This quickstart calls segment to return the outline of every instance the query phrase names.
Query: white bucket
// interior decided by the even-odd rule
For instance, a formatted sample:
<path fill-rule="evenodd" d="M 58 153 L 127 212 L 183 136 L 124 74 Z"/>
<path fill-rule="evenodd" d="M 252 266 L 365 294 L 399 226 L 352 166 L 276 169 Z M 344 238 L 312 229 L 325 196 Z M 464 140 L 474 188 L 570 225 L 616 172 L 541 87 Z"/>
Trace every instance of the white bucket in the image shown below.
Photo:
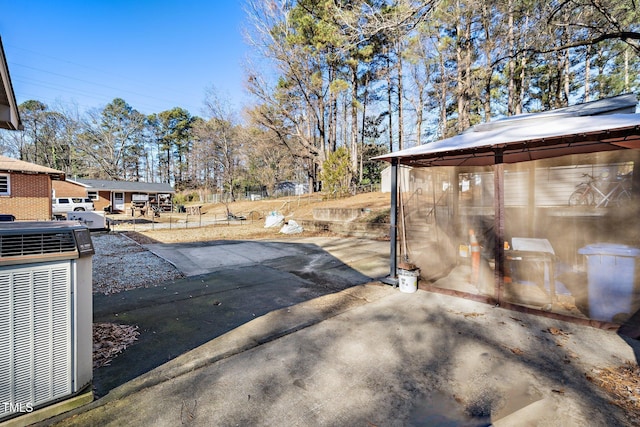
<path fill-rule="evenodd" d="M 400 291 L 406 293 L 415 293 L 417 290 L 417 280 L 419 276 L 419 270 L 410 270 L 398 269 L 398 273 L 399 287 Z"/>

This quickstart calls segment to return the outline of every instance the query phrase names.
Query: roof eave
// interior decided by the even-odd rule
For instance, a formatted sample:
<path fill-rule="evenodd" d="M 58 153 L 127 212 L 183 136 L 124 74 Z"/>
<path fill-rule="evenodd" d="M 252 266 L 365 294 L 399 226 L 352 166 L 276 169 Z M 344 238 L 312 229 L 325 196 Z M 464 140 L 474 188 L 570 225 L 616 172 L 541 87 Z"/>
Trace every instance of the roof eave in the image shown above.
<path fill-rule="evenodd" d="M 570 133 L 563 135 L 465 148 L 436 151 L 429 151 L 413 153 L 409 149 L 375 157 L 372 159 L 390 162 L 395 158 L 399 164 L 410 166 L 488 166 L 496 163 L 496 155 L 500 153 L 503 163 L 516 163 L 526 161 L 539 160 L 567 155 L 592 153 L 600 151 L 605 151 L 640 148 L 640 125 L 633 125 L 587 132 Z"/>
<path fill-rule="evenodd" d="M 0 99 L 6 99 L 6 104 L 4 103 L 0 104 L 0 128 L 11 130 L 23 130 L 24 128 L 20 118 L 19 112 L 12 84 L 1 38 L 0 39 L 0 78 L 1 82 L 0 89 L 2 91 Z"/>

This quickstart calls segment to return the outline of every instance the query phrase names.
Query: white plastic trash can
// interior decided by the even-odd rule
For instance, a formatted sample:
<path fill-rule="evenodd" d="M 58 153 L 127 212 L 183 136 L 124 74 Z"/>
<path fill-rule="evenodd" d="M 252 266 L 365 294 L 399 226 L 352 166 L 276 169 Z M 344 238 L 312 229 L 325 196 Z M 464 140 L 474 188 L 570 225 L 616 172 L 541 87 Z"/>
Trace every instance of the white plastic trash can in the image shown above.
<path fill-rule="evenodd" d="M 419 275 L 419 269 L 414 270 L 410 270 L 398 269 L 398 273 L 399 287 L 400 291 L 406 293 L 415 293 L 417 290 L 417 283 Z"/>
<path fill-rule="evenodd" d="M 636 262 L 640 254 L 640 249 L 624 245 L 605 243 L 595 243 L 579 249 L 578 253 L 586 256 L 588 271 L 588 285 L 589 317 L 596 320 L 611 321 L 618 315 L 631 316 L 634 295 Z"/>

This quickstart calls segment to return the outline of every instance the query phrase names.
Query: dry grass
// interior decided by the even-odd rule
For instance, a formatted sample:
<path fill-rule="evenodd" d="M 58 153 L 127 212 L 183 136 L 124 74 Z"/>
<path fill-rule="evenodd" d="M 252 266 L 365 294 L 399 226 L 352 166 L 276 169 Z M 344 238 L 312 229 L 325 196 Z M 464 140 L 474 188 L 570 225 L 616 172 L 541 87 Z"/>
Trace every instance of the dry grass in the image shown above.
<path fill-rule="evenodd" d="M 373 192 L 375 193 L 365 193 L 350 197 L 337 199 L 324 199 L 322 195 L 317 193 L 298 197 L 287 197 L 255 201 L 236 201 L 228 204 L 229 211 L 236 215 L 242 215 L 252 219 L 258 213 L 263 217 L 273 211 L 277 211 L 288 217 L 295 219 L 313 219 L 313 208 L 349 208 L 379 210 L 389 209 L 390 203 L 390 193 Z M 226 216 L 226 205 L 221 203 L 213 204 L 202 204 L 201 212 L 206 215 L 213 215 Z M 191 203 L 187 206 L 194 205 L 201 205 L 198 203 Z"/>
<path fill-rule="evenodd" d="M 164 243 L 178 243 L 197 242 L 221 240 L 241 240 L 272 239 L 281 239 L 289 237 L 300 237 L 329 236 L 333 234 L 325 232 L 324 233 L 307 231 L 294 235 L 287 235 L 279 233 L 280 227 L 264 228 L 264 223 L 256 221 L 252 223 L 247 222 L 245 223 L 210 225 L 196 228 L 178 229 L 180 228 L 142 231 L 129 231 L 124 233 L 129 237 L 141 244 Z"/>
<path fill-rule="evenodd" d="M 129 232 L 125 233 L 133 239 L 143 244 L 159 242 L 164 243 L 173 243 L 220 240 L 239 240 L 281 238 L 288 238 L 279 232 L 280 227 L 264 228 L 264 219 L 269 213 L 276 211 L 284 215 L 286 220 L 313 220 L 313 208 L 333 208 L 366 209 L 371 210 L 370 218 L 378 218 L 389 210 L 390 194 L 377 192 L 360 194 L 352 197 L 329 200 L 323 200 L 319 194 L 255 201 L 239 201 L 226 204 L 205 204 L 191 203 L 186 206 L 201 206 L 202 220 L 220 220 L 217 224 L 191 228 L 183 224 L 186 214 L 163 214 L 155 220 L 160 223 L 171 221 L 176 222 L 176 228 Z M 227 216 L 227 207 L 232 214 L 246 217 L 247 221 L 223 221 Z M 315 232 L 306 231 L 294 237 L 308 237 L 330 234 Z"/>

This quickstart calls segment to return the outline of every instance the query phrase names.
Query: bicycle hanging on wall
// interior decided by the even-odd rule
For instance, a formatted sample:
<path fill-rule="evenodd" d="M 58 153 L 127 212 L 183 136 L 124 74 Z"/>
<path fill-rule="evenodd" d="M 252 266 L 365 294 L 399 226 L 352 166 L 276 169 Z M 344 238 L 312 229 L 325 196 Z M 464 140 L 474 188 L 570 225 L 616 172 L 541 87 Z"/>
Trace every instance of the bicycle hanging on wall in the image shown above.
<path fill-rule="evenodd" d="M 569 196 L 569 206 L 587 206 L 594 207 L 625 206 L 631 201 L 631 173 L 622 175 L 618 175 L 614 181 L 608 180 L 608 176 L 601 178 L 596 178 L 589 174 L 582 174 L 588 180 L 577 185 L 577 189 Z"/>

